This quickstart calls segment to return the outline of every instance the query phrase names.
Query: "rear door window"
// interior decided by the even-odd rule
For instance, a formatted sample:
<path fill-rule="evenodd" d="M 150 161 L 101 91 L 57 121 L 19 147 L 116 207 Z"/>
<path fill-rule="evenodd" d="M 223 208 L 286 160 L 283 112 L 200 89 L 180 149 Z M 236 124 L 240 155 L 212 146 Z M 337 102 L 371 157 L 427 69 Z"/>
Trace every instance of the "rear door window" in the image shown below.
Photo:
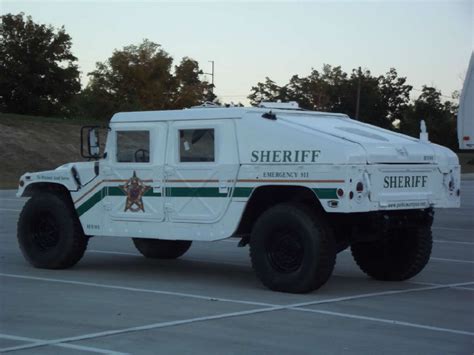
<path fill-rule="evenodd" d="M 215 162 L 215 142 L 214 129 L 200 128 L 198 129 L 183 129 L 179 130 L 179 156 L 180 162 Z"/>

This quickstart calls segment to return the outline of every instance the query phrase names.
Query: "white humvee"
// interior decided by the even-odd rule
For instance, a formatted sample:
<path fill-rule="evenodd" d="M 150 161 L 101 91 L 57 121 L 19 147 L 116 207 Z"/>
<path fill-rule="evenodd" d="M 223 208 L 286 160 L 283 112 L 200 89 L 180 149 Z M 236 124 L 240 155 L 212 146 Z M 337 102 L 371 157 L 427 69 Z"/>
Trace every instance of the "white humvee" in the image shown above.
<path fill-rule="evenodd" d="M 23 254 L 34 266 L 44 268 L 67 268 L 78 262 L 84 253 L 90 236 L 132 237 L 136 247 L 144 256 L 154 258 L 177 258 L 187 251 L 193 241 L 214 241 L 232 237 L 240 237 L 240 247 L 250 243 L 250 257 L 257 276 L 270 289 L 289 292 L 306 292 L 319 288 L 329 279 L 335 264 L 336 254 L 350 246 L 356 262 L 365 273 L 379 280 L 405 280 L 419 273 L 429 260 L 432 243 L 431 228 L 434 208 L 460 207 L 460 169 L 457 156 L 447 148 L 430 143 L 424 130 L 417 139 L 356 121 L 345 115 L 299 110 L 295 103 L 262 103 L 261 107 L 240 108 L 194 108 L 182 110 L 116 113 L 111 119 L 104 154 L 99 157 L 96 130 L 90 127 L 82 127 L 88 142 L 86 156 L 96 161 L 69 163 L 51 171 L 28 173 L 21 177 L 18 196 L 30 196 L 19 218 L 18 237 Z"/>

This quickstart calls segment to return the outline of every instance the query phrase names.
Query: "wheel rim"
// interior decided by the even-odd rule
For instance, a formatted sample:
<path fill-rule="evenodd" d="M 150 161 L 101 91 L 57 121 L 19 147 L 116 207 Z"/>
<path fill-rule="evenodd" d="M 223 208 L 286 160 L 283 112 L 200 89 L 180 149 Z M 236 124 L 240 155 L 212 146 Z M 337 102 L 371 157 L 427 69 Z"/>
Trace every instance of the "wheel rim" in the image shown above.
<path fill-rule="evenodd" d="M 290 273 L 296 271 L 302 264 L 304 253 L 304 248 L 300 237 L 288 231 L 282 231 L 270 236 L 267 240 L 267 257 L 273 268 L 282 273 Z"/>
<path fill-rule="evenodd" d="M 56 223 L 56 221 L 52 214 L 47 212 L 45 213 L 41 213 L 37 215 L 33 222 L 32 229 L 32 238 L 35 245 L 38 249 L 45 252 L 55 247 L 59 242 L 59 232 Z"/>

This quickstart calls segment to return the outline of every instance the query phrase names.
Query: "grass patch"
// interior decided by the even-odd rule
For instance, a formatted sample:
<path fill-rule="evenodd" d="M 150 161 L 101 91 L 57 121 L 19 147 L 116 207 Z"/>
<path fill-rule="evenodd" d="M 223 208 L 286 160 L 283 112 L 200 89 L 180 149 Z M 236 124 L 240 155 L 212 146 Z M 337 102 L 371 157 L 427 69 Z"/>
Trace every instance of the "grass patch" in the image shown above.
<path fill-rule="evenodd" d="M 0 113 L 0 123 L 11 126 L 21 126 L 30 123 L 36 123 L 47 124 L 52 123 L 61 124 L 86 125 L 103 124 L 105 121 L 92 118 L 75 117 L 71 118 L 61 117 L 52 117 L 38 116 L 26 115 L 7 113 Z"/>

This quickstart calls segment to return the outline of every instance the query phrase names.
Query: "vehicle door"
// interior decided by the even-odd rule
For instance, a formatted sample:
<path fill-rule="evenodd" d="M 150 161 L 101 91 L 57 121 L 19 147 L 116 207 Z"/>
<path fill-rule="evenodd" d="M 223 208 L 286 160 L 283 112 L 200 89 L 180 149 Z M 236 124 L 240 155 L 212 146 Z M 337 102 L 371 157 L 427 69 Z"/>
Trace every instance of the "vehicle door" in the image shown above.
<path fill-rule="evenodd" d="M 215 223 L 223 216 L 230 202 L 232 193 L 239 167 L 234 124 L 231 120 L 194 120 L 190 121 L 174 121 L 170 126 L 168 136 L 168 148 L 165 172 L 166 179 L 165 198 L 165 208 L 170 221 L 181 222 Z"/>
<path fill-rule="evenodd" d="M 135 123 L 115 125 L 112 130 L 111 145 L 115 148 L 110 151 L 112 155 L 109 160 L 109 165 L 105 170 L 105 208 L 112 219 L 123 220 L 164 221 L 163 182 L 164 166 L 167 132 L 167 123 Z"/>

